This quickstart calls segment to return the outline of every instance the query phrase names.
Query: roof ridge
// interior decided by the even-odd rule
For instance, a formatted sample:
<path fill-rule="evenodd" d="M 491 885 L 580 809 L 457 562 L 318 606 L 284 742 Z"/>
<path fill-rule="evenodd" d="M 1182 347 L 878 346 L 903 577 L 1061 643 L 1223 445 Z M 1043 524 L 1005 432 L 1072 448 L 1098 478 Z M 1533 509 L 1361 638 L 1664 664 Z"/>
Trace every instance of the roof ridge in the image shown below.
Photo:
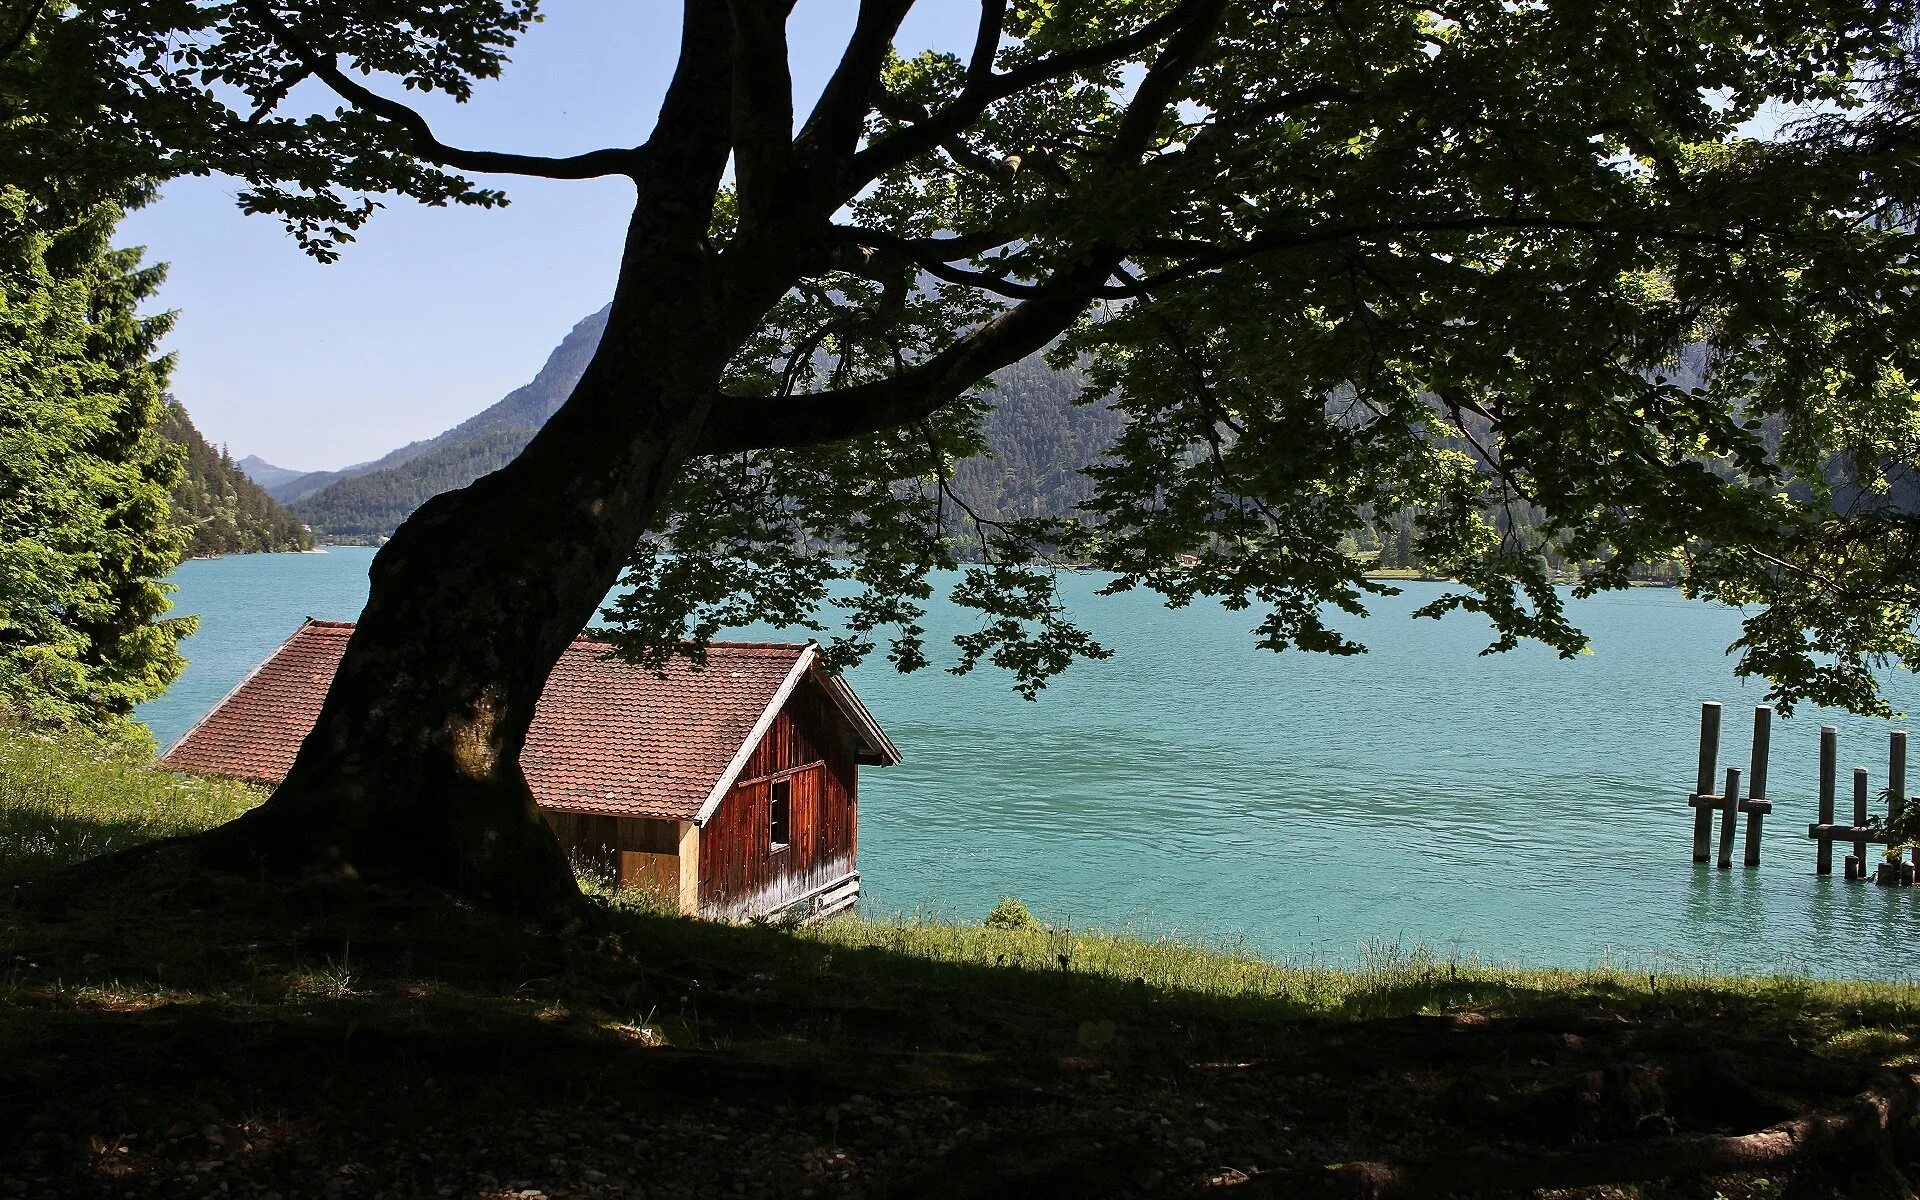
<path fill-rule="evenodd" d="M 734 650 L 767 650 L 800 651 L 816 644 L 812 641 L 800 642 L 715 640 L 706 643 L 707 647 Z M 610 645 L 608 640 L 594 637 L 584 632 L 573 639 L 573 644 Z M 675 644 L 682 646 L 692 646 L 693 642 L 684 640 Z"/>
<path fill-rule="evenodd" d="M 805 649 L 814 642 L 776 641 L 747 641 L 717 640 L 707 643 L 708 649 L 739 650 L 772 650 L 797 652 Z M 308 616 L 302 628 L 322 630 L 354 630 L 357 622 L 322 619 Z M 584 632 L 572 640 L 572 645 L 607 645 L 604 640 L 590 636 Z M 681 645 L 691 645 L 689 641 Z"/>
<path fill-rule="evenodd" d="M 797 652 L 804 650 L 814 643 L 808 642 L 742 641 L 719 640 L 707 643 L 708 649 L 735 650 L 759 650 Z M 337 630 L 352 631 L 357 624 L 352 621 L 326 620 L 308 617 L 301 628 L 313 630 Z M 572 640 L 572 645 L 605 646 L 607 642 L 583 633 Z"/>

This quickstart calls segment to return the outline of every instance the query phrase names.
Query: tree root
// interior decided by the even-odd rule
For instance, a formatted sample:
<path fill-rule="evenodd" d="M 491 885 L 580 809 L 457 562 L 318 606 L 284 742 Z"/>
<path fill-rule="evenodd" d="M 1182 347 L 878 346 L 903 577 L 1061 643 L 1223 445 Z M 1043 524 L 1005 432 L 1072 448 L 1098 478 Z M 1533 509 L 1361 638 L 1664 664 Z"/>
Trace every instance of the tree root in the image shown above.
<path fill-rule="evenodd" d="M 1355 1197 L 1364 1200 L 1403 1200 L 1487 1191 L 1515 1192 L 1586 1187 L 1762 1170 L 1862 1149 L 1886 1150 L 1893 1133 L 1920 1109 L 1920 1086 L 1912 1075 L 1888 1071 L 1873 1077 L 1868 1086 L 1840 1108 L 1794 1118 L 1742 1135 L 1681 1135 L 1538 1156 L 1520 1156 L 1491 1151 L 1473 1151 L 1416 1164 L 1396 1165 L 1380 1162 L 1354 1162 L 1314 1171 L 1283 1169 L 1256 1174 L 1244 1186 L 1283 1195 Z"/>

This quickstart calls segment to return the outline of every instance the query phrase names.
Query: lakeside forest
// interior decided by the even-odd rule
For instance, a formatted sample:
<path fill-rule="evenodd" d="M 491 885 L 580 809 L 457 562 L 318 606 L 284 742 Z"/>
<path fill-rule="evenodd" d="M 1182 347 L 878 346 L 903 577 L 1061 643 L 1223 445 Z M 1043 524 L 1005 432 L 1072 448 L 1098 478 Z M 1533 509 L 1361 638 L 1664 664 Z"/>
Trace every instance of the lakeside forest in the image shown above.
<path fill-rule="evenodd" d="M 1567 666 L 1593 647 L 1571 600 L 1661 576 L 1739 622 L 1726 669 L 1770 703 L 1891 716 L 1890 675 L 1920 662 L 1920 10 L 1905 0 L 1700 0 L 1649 6 L 1136 0 L 609 5 L 321 0 L 25 1 L 0 19 L 0 1194 L 567 1197 L 1219 1197 L 1829 1200 L 1920 1195 L 1920 981 L 1903 962 L 1832 948 L 1853 978 L 1722 976 L 1660 964 L 1534 967 L 1392 942 L 1392 905 L 1445 903 L 1421 885 L 1421 849 L 1447 835 L 1448 789 L 1395 792 L 1394 827 L 1256 809 L 1296 836 L 1235 882 L 1246 896 L 1314 854 L 1310 822 L 1377 845 L 1379 933 L 1345 966 L 1263 960 L 1215 925 L 1183 938 L 1115 932 L 1005 899 L 950 920 L 831 914 L 860 884 L 854 775 L 903 758 L 849 682 L 853 670 L 947 670 L 1033 701 L 1064 673 L 1112 656 L 1062 589 L 1232 615 L 1247 650 L 1353 670 L 1391 566 L 1432 574 L 1403 617 L 1461 615 L 1496 662 Z M 323 268 L 381 247 L 369 223 L 463 217 L 533 264 L 578 233 L 606 255 L 614 301 L 571 332 L 534 381 L 447 433 L 340 472 L 304 472 L 216 451 L 175 403 L 165 268 L 120 235 L 128 214 L 198 177 Z M 379 541 L 356 622 L 309 621 L 194 731 L 205 757 L 157 756 L 137 711 L 181 680 L 195 620 L 171 609 L 170 578 L 189 554 L 304 546 L 306 527 Z M 950 777 L 904 800 L 1004 822 L 1001 839 L 1071 855 L 1074 837 L 1044 794 L 994 813 L 966 788 L 968 757 L 1114 758 L 1158 807 L 1140 862 L 1183 833 L 1155 742 L 1196 733 L 1145 679 L 1153 713 L 1112 727 L 1087 703 L 1054 735 L 984 738 L 965 712 L 915 729 L 952 752 Z M 1485 889 L 1529 913 L 1527 881 L 1592 874 L 1553 846 L 1514 848 L 1512 827 L 1463 822 Z M 553 50 L 501 123 L 445 118 L 528 58 Z M 821 630 L 821 644 L 733 646 L 725 670 L 702 670 L 718 631 L 760 623 Z M 1920 806 L 1895 794 L 1870 836 L 1894 864 L 1920 842 Z M 1320 736 L 1315 752 L 1398 737 L 1388 677 L 1368 719 Z M 1690 802 L 1731 837 L 1744 800 L 1706 764 Z M 1756 895 L 1729 865 L 1674 866 L 1708 903 Z M 1912 901 L 1849 874 L 1816 882 L 1831 905 Z M 573 223 L 586 180 L 620 191 L 619 221 Z M 1459 721 L 1480 705 L 1456 680 L 1421 712 Z M 1227 681 L 1199 698 L 1228 719 L 1250 700 Z M 507 205 L 534 178 L 561 208 Z M 1444 734 L 1433 759 L 1479 766 Z"/>
<path fill-rule="evenodd" d="M 224 446 L 217 449 L 205 440 L 179 403 L 169 401 L 161 434 L 182 449 L 184 460 L 170 492 L 176 519 L 191 530 L 184 554 L 191 558 L 233 553 L 292 552 L 312 549 L 316 543 L 312 531 L 271 497 L 265 489 L 238 466 Z"/>

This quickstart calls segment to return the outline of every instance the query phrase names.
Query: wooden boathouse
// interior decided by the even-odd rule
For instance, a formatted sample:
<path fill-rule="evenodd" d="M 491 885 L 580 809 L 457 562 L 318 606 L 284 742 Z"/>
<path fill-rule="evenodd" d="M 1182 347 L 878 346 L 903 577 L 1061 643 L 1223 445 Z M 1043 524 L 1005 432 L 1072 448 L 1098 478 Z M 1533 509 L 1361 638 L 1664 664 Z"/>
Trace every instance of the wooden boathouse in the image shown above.
<path fill-rule="evenodd" d="M 611 657 L 604 645 L 582 638 L 570 645 L 547 682 L 521 758 L 523 772 L 549 825 L 571 856 L 628 886 L 647 887 L 685 913 L 726 919 L 790 914 L 816 919 L 851 906 L 859 896 L 857 767 L 899 763 L 899 751 L 843 679 L 822 669 L 817 644 L 713 643 L 704 669 L 678 658 L 661 675 Z M 164 754 L 161 763 L 172 770 L 278 784 L 315 721 L 354 626 L 310 619 Z"/>

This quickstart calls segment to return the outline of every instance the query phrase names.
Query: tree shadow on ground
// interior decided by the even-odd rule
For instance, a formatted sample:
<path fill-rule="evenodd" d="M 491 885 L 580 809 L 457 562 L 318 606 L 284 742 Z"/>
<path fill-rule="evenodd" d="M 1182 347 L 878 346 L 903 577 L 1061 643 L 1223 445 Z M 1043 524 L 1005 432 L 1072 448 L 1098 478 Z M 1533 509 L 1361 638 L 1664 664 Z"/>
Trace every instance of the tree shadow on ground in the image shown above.
<path fill-rule="evenodd" d="M 1333 1002 L 1210 994 L 1101 975 L 934 961 L 880 945 L 854 947 L 785 933 L 590 907 L 562 930 L 506 921 L 435 894 L 336 884 L 280 885 L 180 870 L 161 854 L 135 871 L 67 874 L 52 885 L 12 888 L 0 905 L 0 1191 L 70 1195 L 270 1193 L 602 1196 L 1167 1195 L 1282 1178 L 1316 1164 L 1356 1160 L 1424 1161 L 1466 1145 L 1498 1143 L 1544 1153 L 1587 1142 L 1747 1130 L 1831 1103 L 1904 1043 L 1915 1022 L 1903 999 L 1849 997 L 1846 1012 L 1816 991 L 1688 988 L 1639 992 L 1622 981 L 1491 980 L 1409 968 Z M 1654 1184 L 1647 1196 L 1771 1195 L 1786 1176 Z M 1852 1057 L 1799 1048 L 1840 1025 L 1887 1035 Z M 1885 1171 L 1845 1182 L 1846 1189 L 1892 1186 Z M 1807 1195 L 1850 1194 L 1828 1180 Z"/>

